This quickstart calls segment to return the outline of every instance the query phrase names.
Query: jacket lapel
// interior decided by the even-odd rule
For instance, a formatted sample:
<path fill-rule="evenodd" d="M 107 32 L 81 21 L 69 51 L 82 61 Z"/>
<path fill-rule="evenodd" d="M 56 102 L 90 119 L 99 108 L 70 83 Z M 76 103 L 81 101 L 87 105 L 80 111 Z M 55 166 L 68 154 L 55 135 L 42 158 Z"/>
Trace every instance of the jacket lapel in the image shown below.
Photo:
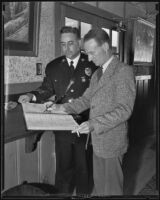
<path fill-rule="evenodd" d="M 98 83 L 94 84 L 98 86 L 97 87 L 96 86 L 94 90 L 93 88 L 93 95 L 98 90 L 105 85 L 108 80 L 114 73 L 117 67 L 118 62 L 119 62 L 117 58 L 115 57 L 114 57 L 111 62 L 108 66 L 104 73 L 100 79 L 99 82 L 96 78 L 95 81 Z"/>

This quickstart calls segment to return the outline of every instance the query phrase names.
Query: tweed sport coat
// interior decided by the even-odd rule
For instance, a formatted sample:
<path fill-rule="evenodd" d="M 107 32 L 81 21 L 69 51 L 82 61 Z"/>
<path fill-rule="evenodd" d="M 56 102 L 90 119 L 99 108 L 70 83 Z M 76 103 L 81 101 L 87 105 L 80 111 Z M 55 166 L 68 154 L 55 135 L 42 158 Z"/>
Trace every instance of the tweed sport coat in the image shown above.
<path fill-rule="evenodd" d="M 127 121 L 130 117 L 133 110 L 136 94 L 135 80 L 132 67 L 120 62 L 115 56 L 98 82 L 97 77 L 97 70 L 92 76 L 89 88 L 85 92 L 82 97 L 74 100 L 70 103 L 63 104 L 66 109 L 68 113 L 79 113 L 86 109 L 90 107 L 90 116 L 89 123 L 93 126 L 93 130 L 91 133 L 93 148 L 94 151 L 97 156 L 105 158 L 115 157 L 124 154 L 127 150 L 128 146 L 127 125 Z"/>

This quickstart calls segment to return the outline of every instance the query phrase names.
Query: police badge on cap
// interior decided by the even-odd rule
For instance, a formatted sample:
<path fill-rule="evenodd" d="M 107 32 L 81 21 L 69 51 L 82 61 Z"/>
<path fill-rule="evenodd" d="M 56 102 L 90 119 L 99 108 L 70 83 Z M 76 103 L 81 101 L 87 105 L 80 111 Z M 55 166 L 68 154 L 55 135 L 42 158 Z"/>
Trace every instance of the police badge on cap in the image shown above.
<path fill-rule="evenodd" d="M 85 68 L 85 73 L 87 76 L 91 76 L 92 72 L 91 68 L 87 67 L 89 68 Z"/>

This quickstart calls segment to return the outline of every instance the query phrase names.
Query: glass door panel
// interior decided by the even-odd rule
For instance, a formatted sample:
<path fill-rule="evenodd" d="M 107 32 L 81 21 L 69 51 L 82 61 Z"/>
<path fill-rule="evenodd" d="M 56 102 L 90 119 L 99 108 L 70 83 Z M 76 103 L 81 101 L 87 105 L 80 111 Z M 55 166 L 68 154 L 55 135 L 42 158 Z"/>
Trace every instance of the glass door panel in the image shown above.
<path fill-rule="evenodd" d="M 103 30 L 107 32 L 110 37 L 110 29 L 104 28 L 102 28 Z"/>
<path fill-rule="evenodd" d="M 78 28 L 80 30 L 80 34 L 81 38 L 82 39 L 87 32 L 92 28 L 92 25 L 88 23 L 83 22 L 73 19 L 66 17 L 65 18 L 65 26 L 70 26 Z"/>
<path fill-rule="evenodd" d="M 66 17 L 65 18 L 65 26 L 70 26 L 74 27 L 79 28 L 79 21 Z"/>
<path fill-rule="evenodd" d="M 114 53 L 118 53 L 119 51 L 119 32 L 112 30 L 112 47 L 115 47 L 116 48 L 116 52 Z"/>
<path fill-rule="evenodd" d="M 83 22 L 79 23 L 81 24 L 80 28 L 81 32 L 81 38 L 83 38 L 86 33 L 92 28 L 92 25 L 88 23 Z"/>

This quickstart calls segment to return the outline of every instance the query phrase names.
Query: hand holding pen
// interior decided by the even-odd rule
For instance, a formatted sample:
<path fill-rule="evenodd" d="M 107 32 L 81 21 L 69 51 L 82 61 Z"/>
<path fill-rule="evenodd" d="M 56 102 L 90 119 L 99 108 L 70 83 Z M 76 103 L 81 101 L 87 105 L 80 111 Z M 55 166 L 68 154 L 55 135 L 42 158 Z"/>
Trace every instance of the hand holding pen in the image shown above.
<path fill-rule="evenodd" d="M 50 101 L 44 103 L 45 108 L 44 113 L 49 113 L 52 109 L 53 104 L 54 106 L 54 102 Z"/>
<path fill-rule="evenodd" d="M 46 110 L 43 112 L 50 113 L 64 113 L 65 115 L 65 109 L 62 104 L 57 104 L 54 102 L 48 102 L 44 103 L 46 107 Z"/>
<path fill-rule="evenodd" d="M 66 97 L 68 91 L 74 83 L 75 81 L 72 77 L 65 91 L 64 95 L 63 95 L 55 100 L 56 101 L 50 101 L 45 103 L 46 107 L 46 110 L 43 112 L 49 112 L 56 108 L 56 110 L 58 108 L 59 110 L 60 106 L 59 108 L 58 105 L 55 104 L 61 104 L 63 99 Z M 55 106 L 54 106 L 55 108 L 53 108 L 53 104 L 54 105 L 57 105 Z M 66 111 L 63 109 L 62 107 L 62 111 Z"/>

